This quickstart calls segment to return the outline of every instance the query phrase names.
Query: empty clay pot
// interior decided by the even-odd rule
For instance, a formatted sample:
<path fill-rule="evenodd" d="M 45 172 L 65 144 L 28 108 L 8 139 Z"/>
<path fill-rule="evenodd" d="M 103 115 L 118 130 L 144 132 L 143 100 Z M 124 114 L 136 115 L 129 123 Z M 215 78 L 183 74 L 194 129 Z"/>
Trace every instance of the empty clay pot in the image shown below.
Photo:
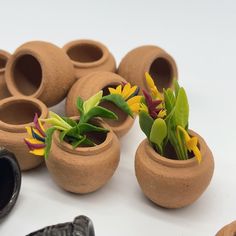
<path fill-rule="evenodd" d="M 217 236 L 235 236 L 236 234 L 236 221 L 233 222 L 223 227 L 216 235 Z"/>
<path fill-rule="evenodd" d="M 2 218 L 8 214 L 11 211 L 15 204 L 17 200 L 20 191 L 21 185 L 21 173 L 20 168 L 14 154 L 10 152 L 3 148 L 0 148 L 0 218 Z"/>
<path fill-rule="evenodd" d="M 33 41 L 24 44 L 18 48 L 9 60 L 6 69 L 6 82 L 9 90 L 12 95 L 24 95 L 33 98 L 37 98 L 45 103 L 48 107 L 55 105 L 64 99 L 68 91 L 75 81 L 74 71 L 73 66 L 68 56 L 58 47 L 50 43 L 41 41 Z"/>
<path fill-rule="evenodd" d="M 2 99 L 10 96 L 10 94 L 7 88 L 5 80 L 5 70 L 7 62 L 10 56 L 11 55 L 7 52 L 6 51 L 0 50 L 0 100 Z"/>
<path fill-rule="evenodd" d="M 33 98 L 21 97 L 10 97 L 4 99 L 0 101 L 0 145 L 6 148 L 10 151 L 14 153 L 19 163 L 21 170 L 28 170 L 33 168 L 41 164 L 44 159 L 40 157 L 35 156 L 29 153 L 29 149 L 24 142 L 24 138 L 28 137 L 25 127 L 28 126 L 33 126 L 33 120 L 36 112 L 40 118 L 47 118 L 48 113 L 48 109 L 42 102 L 37 99 Z"/>
<path fill-rule="evenodd" d="M 77 78 L 80 78 L 92 72 L 99 71 L 106 71 L 115 72 L 116 70 L 116 63 L 114 58 L 112 54 L 109 52 L 108 48 L 99 42 L 91 40 L 76 40 L 66 44 L 63 48 L 63 49 L 67 54 L 70 58 L 74 66 Z"/>
<path fill-rule="evenodd" d="M 76 102 L 79 95 L 82 99 L 86 100 L 101 90 L 104 90 L 104 95 L 108 94 L 108 87 L 115 87 L 118 85 L 126 82 L 122 77 L 116 74 L 109 72 L 94 72 L 78 80 L 72 87 L 67 97 L 66 104 L 66 112 L 67 116 L 72 116 L 79 115 L 79 112 L 76 106 Z M 100 105 L 109 109 L 117 114 L 119 120 L 114 120 L 104 119 L 109 125 L 116 134 L 119 138 L 129 131 L 134 123 L 134 119 L 127 115 L 122 110 L 118 108 L 113 104 L 109 102 L 104 102 Z"/>
<path fill-rule="evenodd" d="M 136 84 L 143 89 L 148 89 L 145 78 L 145 72 L 149 72 L 153 79 L 158 89 L 161 91 L 165 88 L 171 87 L 174 78 L 178 79 L 177 78 L 177 67 L 175 62 L 173 58 L 166 52 L 162 49 L 156 46 L 146 45 L 148 46 L 142 46 L 134 49 L 127 54 L 122 60 L 119 66 L 118 70 L 118 74 L 120 75 L 132 84 Z"/>
<path fill-rule="evenodd" d="M 46 162 L 47 167 L 53 179 L 60 187 L 67 191 L 75 193 L 87 193 L 95 191 L 105 185 L 112 176 L 117 168 L 120 157 L 120 145 L 117 136 L 111 131 L 106 134 L 102 133 L 98 134 L 92 134 L 93 140 L 99 144 L 93 147 L 80 147 L 73 149 L 71 145 L 65 142 L 61 142 L 59 139 L 59 131 L 56 131 L 53 135 L 52 145 L 49 156 Z M 96 122 L 102 127 L 109 129 L 109 127 L 102 121 L 100 120 Z"/>
<path fill-rule="evenodd" d="M 202 156 L 202 161 L 199 165 L 195 157 L 187 160 L 179 160 L 169 159 L 160 155 L 152 148 L 147 139 L 140 144 L 136 152 L 135 165 L 136 176 L 140 186 L 146 197 L 158 205 L 167 208 L 180 208 L 191 204 L 198 199 L 208 186 L 212 177 L 214 168 L 214 160 L 211 152 L 204 140 L 197 134 L 191 131 L 191 134 L 198 137 L 200 149 Z"/>

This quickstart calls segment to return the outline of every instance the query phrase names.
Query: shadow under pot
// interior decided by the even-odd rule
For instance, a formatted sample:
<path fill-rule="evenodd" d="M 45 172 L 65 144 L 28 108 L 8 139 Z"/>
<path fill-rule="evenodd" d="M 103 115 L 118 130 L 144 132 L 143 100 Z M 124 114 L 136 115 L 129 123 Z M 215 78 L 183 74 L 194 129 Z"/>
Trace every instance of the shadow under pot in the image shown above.
<path fill-rule="evenodd" d="M 236 234 L 236 221 L 233 221 L 233 222 L 223 227 L 216 235 L 217 236 L 235 236 Z"/>
<path fill-rule="evenodd" d="M 36 113 L 38 114 L 39 118 L 47 118 L 48 113 L 48 109 L 42 102 L 37 99 L 33 98 L 19 97 L 10 97 L 0 101 L 0 145 L 4 147 L 15 154 L 19 164 L 22 171 L 28 170 L 34 168 L 38 166 L 43 162 L 43 158 L 35 156 L 29 153 L 29 149 L 24 142 L 24 138 L 28 138 L 28 135 L 25 126 L 33 126 L 33 120 Z"/>
<path fill-rule="evenodd" d="M 106 71 L 115 72 L 116 70 L 116 63 L 113 55 L 111 54 L 106 46 L 99 42 L 91 40 L 76 40 L 68 43 L 63 47 L 63 49 L 67 54 L 70 58 L 74 66 L 77 79 L 78 79 L 92 72 L 99 71 Z"/>
<path fill-rule="evenodd" d="M 37 98 L 43 102 L 49 107 L 57 104 L 64 99 L 68 91 L 75 81 L 75 78 L 73 66 L 68 56 L 58 47 L 50 43 L 41 41 L 33 41 L 24 44 L 18 48 L 9 60 L 6 69 L 6 81 L 9 91 L 13 96 L 17 96 L 21 95 L 33 98 Z"/>
<path fill-rule="evenodd" d="M 56 131 L 53 135 L 51 148 L 48 159 L 46 159 L 46 165 L 54 181 L 62 188 L 67 191 L 74 193 L 79 193 L 81 194 L 93 192 L 97 190 L 107 183 L 108 181 L 113 175 L 118 166 L 120 158 L 120 145 L 117 136 L 111 131 L 106 134 L 102 133 L 90 133 L 86 135 L 98 145 L 91 147 L 79 147 L 75 149 L 68 143 L 64 141 L 61 142 L 59 138 L 60 132 Z M 95 120 L 96 125 L 108 129 L 110 128 L 101 120 Z M 78 117 L 74 119 L 78 119 Z"/>
<path fill-rule="evenodd" d="M 195 132 L 191 131 L 190 133 L 198 138 L 199 142 L 200 151 L 202 155 L 202 161 L 200 165 L 195 157 L 187 160 L 177 160 L 177 158 L 171 159 L 161 156 L 152 148 L 147 139 L 144 140 L 139 146 L 136 152 L 135 163 L 135 171 L 138 182 L 143 192 L 146 196 L 148 198 L 156 204 L 166 208 L 181 208 L 190 205 L 198 199 L 206 189 L 210 182 L 214 171 L 214 162 L 212 154 L 209 148 L 203 139 Z"/>
<path fill-rule="evenodd" d="M 118 70 L 118 74 L 120 75 L 132 84 L 136 84 L 142 89 L 149 90 L 145 79 L 145 72 L 149 72 L 155 83 L 160 92 L 165 88 L 172 87 L 173 81 L 174 78 L 178 79 L 177 68 L 175 61 L 169 54 L 159 47 L 150 45 L 145 45 L 147 46 L 142 46 L 134 49 L 128 53 L 122 60 L 119 66 Z"/>
<path fill-rule="evenodd" d="M 0 100 L 8 97 L 11 96 L 8 90 L 5 80 L 5 70 L 7 62 L 10 56 L 11 55 L 7 52 L 2 50 L 0 50 Z"/>
<path fill-rule="evenodd" d="M 12 209 L 14 206 L 17 200 L 20 191 L 21 185 L 21 173 L 20 168 L 14 154 L 10 152 L 5 149 L 0 147 L 0 196 L 1 194 L 0 201 L 0 219 L 7 215 Z"/>
<path fill-rule="evenodd" d="M 115 87 L 123 83 L 128 83 L 122 77 L 114 73 L 110 72 L 94 72 L 78 80 L 72 87 L 67 97 L 66 104 L 66 112 L 67 116 L 72 116 L 79 115 L 79 112 L 76 106 L 77 99 L 79 95 L 83 100 L 86 100 L 101 90 L 103 90 L 105 96 L 109 93 L 108 87 Z M 100 105 L 111 110 L 118 116 L 118 120 L 103 119 L 108 124 L 118 137 L 120 137 L 127 133 L 131 129 L 134 122 L 133 118 L 129 116 L 116 106 L 112 103 L 108 102 L 102 102 Z"/>

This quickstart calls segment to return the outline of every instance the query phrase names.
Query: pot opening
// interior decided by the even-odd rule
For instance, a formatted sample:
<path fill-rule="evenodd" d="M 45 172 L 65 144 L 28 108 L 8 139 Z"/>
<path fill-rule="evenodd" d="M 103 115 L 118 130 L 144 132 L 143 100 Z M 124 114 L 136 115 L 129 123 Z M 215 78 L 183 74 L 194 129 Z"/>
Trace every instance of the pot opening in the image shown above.
<path fill-rule="evenodd" d="M 166 88 L 171 87 L 173 78 L 173 71 L 172 67 L 170 63 L 167 59 L 163 58 L 158 58 L 154 60 L 150 67 L 149 72 L 153 79 L 155 84 L 160 91 L 163 91 L 163 88 Z"/>
<path fill-rule="evenodd" d="M 15 101 L 11 103 L 10 102 L 5 104 L 1 106 L 0 111 L 0 120 L 5 123 L 15 125 L 21 125 L 25 124 L 30 123 L 32 122 L 36 113 L 39 115 L 37 116 L 41 116 L 41 110 L 34 104 L 27 101 Z"/>
<path fill-rule="evenodd" d="M 7 63 L 7 59 L 8 60 L 6 57 L 0 56 L 0 70 L 5 68 Z"/>
<path fill-rule="evenodd" d="M 14 191 L 14 180 L 15 180 L 14 176 L 14 172 L 11 164 L 9 160 L 3 158 L 1 159 L 0 160 L 0 180 L 1 178 L 0 185 L 0 191 L 1 195 L 0 200 L 0 210 L 2 210 L 9 202 L 12 197 L 12 195 Z"/>
<path fill-rule="evenodd" d="M 103 53 L 102 49 L 95 45 L 84 43 L 86 44 L 81 44 L 74 46 L 73 46 L 67 50 L 67 53 L 71 60 L 78 62 L 85 63 L 89 63 L 94 62 L 99 60 L 103 57 Z"/>
<path fill-rule="evenodd" d="M 42 69 L 40 64 L 36 58 L 34 56 L 30 55 L 25 55 L 21 56 L 17 59 L 13 68 L 13 72 L 12 74 L 15 85 L 18 90 L 18 91 L 24 95 L 29 96 L 35 93 L 39 88 L 41 84 L 42 80 Z"/>

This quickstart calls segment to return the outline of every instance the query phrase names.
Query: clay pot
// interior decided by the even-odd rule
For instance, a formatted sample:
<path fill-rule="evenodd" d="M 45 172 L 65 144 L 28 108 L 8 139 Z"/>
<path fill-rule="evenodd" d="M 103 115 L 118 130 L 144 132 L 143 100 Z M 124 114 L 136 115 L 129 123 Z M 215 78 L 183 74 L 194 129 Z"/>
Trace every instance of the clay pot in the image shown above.
<path fill-rule="evenodd" d="M 117 168 L 120 157 L 120 146 L 119 141 L 115 134 L 111 131 L 107 134 L 101 134 L 92 136 L 95 142 L 101 143 L 93 147 L 80 147 L 73 149 L 71 145 L 65 142 L 60 142 L 59 137 L 59 133 L 57 130 L 53 136 L 52 144 L 49 156 L 46 161 L 46 165 L 54 181 L 62 188 L 67 191 L 75 193 L 87 193 L 95 191 L 103 186 L 112 176 Z M 102 121 L 100 120 L 96 122 L 102 127 L 109 129 L 109 127 Z"/>
<path fill-rule="evenodd" d="M 136 84 L 142 89 L 148 89 L 145 78 L 145 72 L 149 72 L 153 79 L 158 89 L 161 91 L 165 88 L 171 87 L 173 82 L 173 78 L 178 78 L 177 71 L 177 67 L 175 62 L 173 58 L 166 52 L 162 49 L 156 46 L 146 45 L 148 46 L 142 46 L 134 49 L 127 54 L 122 60 L 119 66 L 118 70 L 118 74 L 120 75 L 132 84 Z"/>
<path fill-rule="evenodd" d="M 64 99 L 68 91 L 75 81 L 74 71 L 73 66 L 68 56 L 59 47 L 47 42 L 37 41 L 33 41 L 24 44 L 18 48 L 9 60 L 6 69 L 6 82 L 9 90 L 12 95 L 21 95 L 28 96 L 32 98 L 37 98 L 45 103 L 48 107 L 55 105 Z"/>
<path fill-rule="evenodd" d="M 67 54 L 70 58 L 74 66 L 77 79 L 78 78 L 80 78 L 92 72 L 101 71 L 106 71 L 115 72 L 116 70 L 116 64 L 115 60 L 113 56 L 109 51 L 108 48 L 99 42 L 91 40 L 76 40 L 66 44 L 63 48 L 63 49 Z"/>
<path fill-rule="evenodd" d="M 135 161 L 135 166 L 136 176 L 140 186 L 146 197 L 158 205 L 167 208 L 180 208 L 191 204 L 198 199 L 208 186 L 212 177 L 214 168 L 214 160 L 211 152 L 204 140 L 197 134 L 191 131 L 191 134 L 198 137 L 200 149 L 202 156 L 202 161 L 199 165 L 195 157 L 187 160 L 179 160 L 169 159 L 156 153 L 149 143 L 147 139 L 142 142 L 137 149 Z"/>
<path fill-rule="evenodd" d="M 72 116 L 79 115 L 79 112 L 76 106 L 76 102 L 79 95 L 82 99 L 86 100 L 101 90 L 104 90 L 104 95 L 108 94 L 108 87 L 115 87 L 120 84 L 126 82 L 123 78 L 116 74 L 109 72 L 95 72 L 83 77 L 76 82 L 72 87 L 67 97 L 66 104 L 66 112 L 67 116 Z M 134 122 L 134 119 L 127 115 L 122 110 L 118 108 L 113 104 L 109 102 L 104 102 L 100 105 L 109 109 L 117 114 L 119 120 L 114 120 L 104 119 L 106 123 L 108 123 L 111 128 L 115 133 L 119 137 L 120 137 L 127 133 L 131 128 Z"/>
<path fill-rule="evenodd" d="M 21 97 L 10 97 L 4 99 L 0 101 L 0 145 L 6 148 L 15 154 L 20 166 L 21 170 L 28 170 L 38 166 L 42 163 L 44 159 L 40 157 L 35 156 L 29 153 L 29 149 L 24 142 L 24 138 L 28 137 L 25 127 L 33 125 L 33 120 L 36 112 L 40 118 L 47 118 L 48 110 L 46 106 L 42 102 L 37 99 L 33 98 Z"/>
<path fill-rule="evenodd" d="M 236 221 L 233 222 L 223 227 L 216 235 L 217 236 L 235 236 L 236 234 Z"/>
<path fill-rule="evenodd" d="M 7 88 L 5 80 L 5 70 L 7 62 L 10 56 L 11 55 L 7 52 L 6 51 L 0 50 L 0 100 L 2 99 L 10 96 L 10 94 Z"/>
<path fill-rule="evenodd" d="M 20 168 L 14 154 L 10 152 L 3 148 L 0 148 L 0 180 L 1 178 L 0 185 L 0 191 L 1 195 L 0 202 L 0 218 L 2 218 L 7 215 L 11 211 L 15 204 L 17 200 L 20 191 L 21 185 L 21 173 Z"/>

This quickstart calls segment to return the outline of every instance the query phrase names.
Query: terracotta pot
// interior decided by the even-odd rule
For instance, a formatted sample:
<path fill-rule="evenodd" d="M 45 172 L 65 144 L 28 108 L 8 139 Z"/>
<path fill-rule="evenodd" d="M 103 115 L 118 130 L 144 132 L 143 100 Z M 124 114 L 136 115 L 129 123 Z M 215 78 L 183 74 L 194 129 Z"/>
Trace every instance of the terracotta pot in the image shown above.
<path fill-rule="evenodd" d="M 68 94 L 66 102 L 66 112 L 67 116 L 79 115 L 79 112 L 76 106 L 76 102 L 78 97 L 79 96 L 86 100 L 93 95 L 102 90 L 104 91 L 104 95 L 108 93 L 108 87 L 113 87 L 118 85 L 124 82 L 126 82 L 123 78 L 116 74 L 109 72 L 95 72 L 83 77 L 76 82 L 73 86 Z M 117 114 L 119 119 L 115 120 L 104 119 L 109 125 L 119 138 L 129 131 L 134 123 L 134 119 L 129 116 L 122 111 L 113 104 L 108 102 L 104 102 L 100 105 L 111 110 Z"/>
<path fill-rule="evenodd" d="M 223 227 L 216 235 L 217 236 L 235 236 L 236 234 L 236 221 L 233 222 Z"/>
<path fill-rule="evenodd" d="M 7 215 L 11 211 L 15 204 L 17 200 L 20 191 L 21 185 L 21 173 L 20 168 L 14 154 L 10 152 L 3 148 L 0 148 L 0 180 L 1 178 L 0 185 L 0 190 L 1 194 L 0 203 L 0 218 L 2 218 Z"/>
<path fill-rule="evenodd" d="M 136 153 L 135 164 L 136 177 L 143 192 L 149 199 L 158 205 L 167 208 L 180 208 L 191 204 L 198 199 L 208 186 L 212 177 L 214 168 L 214 162 L 212 154 L 206 143 L 198 134 L 191 132 L 193 135 L 198 137 L 200 149 L 202 156 L 202 161 L 199 165 L 195 157 L 188 160 L 174 160 L 163 157 L 154 151 L 146 138 L 139 146 Z"/>
<path fill-rule="evenodd" d="M 0 100 L 2 99 L 10 96 L 10 94 L 7 88 L 5 80 L 5 70 L 7 62 L 10 56 L 11 55 L 7 52 L 6 51 L 0 50 Z"/>
<path fill-rule="evenodd" d="M 145 79 L 145 72 L 149 72 L 159 90 L 162 91 L 163 88 L 167 88 L 172 86 L 173 78 L 178 78 L 177 71 L 177 67 L 175 62 L 173 58 L 166 52 L 162 49 L 156 46 L 146 45 L 148 46 L 142 46 L 134 49 L 127 54 L 122 60 L 119 66 L 118 70 L 118 74 L 120 75 L 132 84 L 136 84 L 143 89 L 148 89 Z"/>
<path fill-rule="evenodd" d="M 37 98 L 45 103 L 48 107 L 55 105 L 64 99 L 68 91 L 75 81 L 74 71 L 73 66 L 68 56 L 59 47 L 47 42 L 37 41 L 33 41 L 24 44 L 18 48 L 9 60 L 6 69 L 6 82 L 9 90 L 12 95 L 21 95 L 28 96 L 32 98 Z"/>
<path fill-rule="evenodd" d="M 112 54 L 109 52 L 108 48 L 99 42 L 91 40 L 76 40 L 66 44 L 63 48 L 63 50 L 67 53 L 71 60 L 74 66 L 77 78 L 80 78 L 92 72 L 101 71 L 106 71 L 115 72 L 116 70 L 116 63 L 114 58 Z"/>
<path fill-rule="evenodd" d="M 117 168 L 120 157 L 120 146 L 119 141 L 115 134 L 111 131 L 107 134 L 99 134 L 99 136 L 93 136 L 102 143 L 94 147 L 80 147 L 73 149 L 71 145 L 65 142 L 60 142 L 59 137 L 59 133 L 58 131 L 54 133 L 53 138 L 52 145 L 49 156 L 46 162 L 47 167 L 54 181 L 62 188 L 67 191 L 75 193 L 87 193 L 95 191 L 103 186 L 112 176 Z M 109 129 L 109 128 L 103 121 L 99 120 L 98 124 L 102 127 Z"/>
<path fill-rule="evenodd" d="M 33 125 L 33 119 L 36 112 L 40 118 L 46 118 L 48 113 L 47 107 L 40 101 L 34 98 L 20 97 L 10 97 L 4 99 L 0 101 L 0 146 L 4 147 L 15 154 L 20 166 L 21 170 L 28 170 L 33 168 L 41 164 L 44 159 L 30 154 L 28 148 L 24 142 L 24 138 L 28 137 L 25 127 Z"/>

